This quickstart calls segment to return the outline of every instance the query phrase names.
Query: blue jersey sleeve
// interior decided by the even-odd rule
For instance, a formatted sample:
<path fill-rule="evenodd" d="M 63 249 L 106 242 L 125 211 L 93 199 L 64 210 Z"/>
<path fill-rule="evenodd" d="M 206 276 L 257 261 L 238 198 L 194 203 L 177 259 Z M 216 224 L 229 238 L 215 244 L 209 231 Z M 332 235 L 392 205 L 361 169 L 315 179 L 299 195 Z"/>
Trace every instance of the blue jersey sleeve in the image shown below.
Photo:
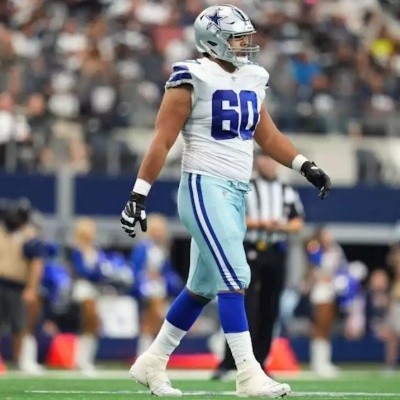
<path fill-rule="evenodd" d="M 45 254 L 44 246 L 43 242 L 39 239 L 35 238 L 35 239 L 28 240 L 28 241 L 24 243 L 23 250 L 24 257 L 28 260 L 31 260 L 35 258 L 43 258 Z"/>

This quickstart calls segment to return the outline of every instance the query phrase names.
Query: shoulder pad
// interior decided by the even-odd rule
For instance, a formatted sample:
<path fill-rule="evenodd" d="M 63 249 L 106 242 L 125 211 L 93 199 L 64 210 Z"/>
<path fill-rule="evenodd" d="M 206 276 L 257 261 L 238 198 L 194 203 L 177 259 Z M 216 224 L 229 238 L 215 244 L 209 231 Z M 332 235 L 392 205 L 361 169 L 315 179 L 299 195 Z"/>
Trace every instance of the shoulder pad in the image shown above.
<path fill-rule="evenodd" d="M 183 84 L 189 84 L 194 86 L 193 78 L 194 74 L 193 67 L 200 63 L 196 60 L 186 60 L 188 61 L 177 62 L 172 65 L 172 72 L 167 82 L 166 83 L 165 88 L 176 87 Z"/>
<path fill-rule="evenodd" d="M 255 63 L 251 63 L 241 68 L 246 68 L 246 72 L 250 73 L 254 76 L 255 75 L 262 83 L 265 88 L 269 87 L 268 83 L 269 81 L 269 74 L 267 70 L 263 67 L 260 65 Z"/>
<path fill-rule="evenodd" d="M 248 67 L 252 69 L 252 73 L 253 73 L 258 76 L 263 83 L 264 87 L 266 88 L 270 87 L 268 86 L 269 78 L 269 74 L 267 70 L 265 68 L 258 64 L 249 64 Z"/>

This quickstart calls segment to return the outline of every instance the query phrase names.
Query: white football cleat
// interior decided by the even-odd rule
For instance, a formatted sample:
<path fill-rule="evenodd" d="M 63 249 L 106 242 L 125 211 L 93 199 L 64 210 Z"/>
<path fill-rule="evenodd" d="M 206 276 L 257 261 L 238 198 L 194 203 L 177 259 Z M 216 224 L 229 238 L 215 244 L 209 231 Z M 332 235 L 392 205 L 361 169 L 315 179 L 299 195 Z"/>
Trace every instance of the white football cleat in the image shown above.
<path fill-rule="evenodd" d="M 157 356 L 145 352 L 137 358 L 135 362 L 131 367 L 129 371 L 130 377 L 137 382 L 149 388 L 151 393 L 159 397 L 164 397 L 168 396 L 173 397 L 182 397 L 182 392 L 178 389 L 173 388 L 170 381 L 167 376 L 166 371 L 166 366 L 168 361 L 168 357 Z"/>
<path fill-rule="evenodd" d="M 276 382 L 265 374 L 259 365 L 252 364 L 245 368 L 238 371 L 236 383 L 237 397 L 257 397 L 276 398 L 283 397 L 291 393 L 291 387 L 287 384 Z"/>

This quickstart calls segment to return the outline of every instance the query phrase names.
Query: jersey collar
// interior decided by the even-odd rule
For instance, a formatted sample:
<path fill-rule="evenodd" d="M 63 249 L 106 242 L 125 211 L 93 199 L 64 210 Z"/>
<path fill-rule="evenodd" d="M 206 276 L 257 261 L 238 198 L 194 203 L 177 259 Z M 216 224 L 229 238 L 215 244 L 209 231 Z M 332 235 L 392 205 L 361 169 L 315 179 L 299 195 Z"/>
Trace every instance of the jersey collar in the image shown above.
<path fill-rule="evenodd" d="M 229 72 L 224 69 L 217 63 L 206 57 L 203 57 L 202 60 L 207 66 L 208 68 L 221 75 L 230 76 L 234 75 L 239 70 L 237 69 L 233 72 Z"/>

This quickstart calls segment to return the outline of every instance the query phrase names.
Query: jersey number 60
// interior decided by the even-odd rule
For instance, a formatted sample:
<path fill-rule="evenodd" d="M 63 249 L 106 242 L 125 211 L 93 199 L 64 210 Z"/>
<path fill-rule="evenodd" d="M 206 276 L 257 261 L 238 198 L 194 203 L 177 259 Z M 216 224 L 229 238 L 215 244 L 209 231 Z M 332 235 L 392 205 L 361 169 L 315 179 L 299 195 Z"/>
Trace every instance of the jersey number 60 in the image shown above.
<path fill-rule="evenodd" d="M 212 119 L 211 134 L 214 139 L 219 140 L 225 140 L 234 138 L 239 136 L 244 140 L 248 140 L 252 138 L 257 123 L 259 118 L 259 114 L 257 104 L 257 97 L 255 92 L 244 90 L 239 92 L 239 94 L 232 90 L 216 90 L 212 97 Z"/>

